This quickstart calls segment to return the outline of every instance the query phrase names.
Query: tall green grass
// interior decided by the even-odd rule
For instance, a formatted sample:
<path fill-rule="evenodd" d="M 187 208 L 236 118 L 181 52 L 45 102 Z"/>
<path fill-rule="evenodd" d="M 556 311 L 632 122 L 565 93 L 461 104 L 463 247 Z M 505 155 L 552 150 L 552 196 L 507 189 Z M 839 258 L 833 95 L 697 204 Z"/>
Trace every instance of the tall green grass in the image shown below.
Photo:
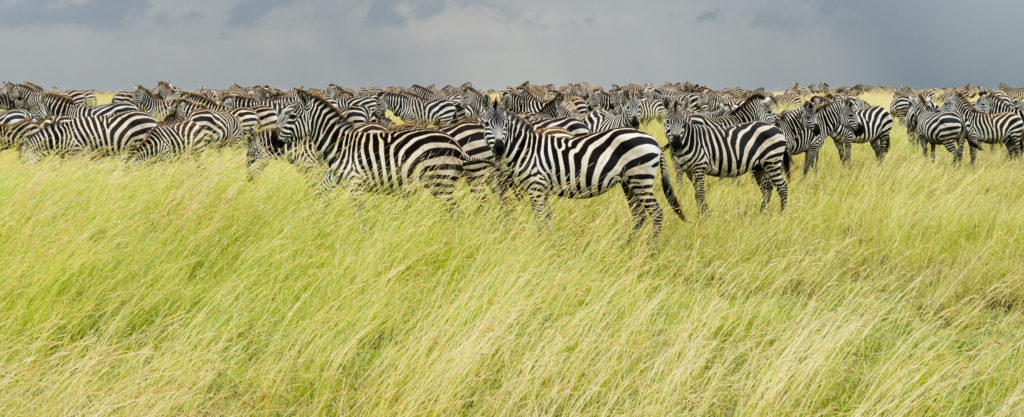
<path fill-rule="evenodd" d="M 327 202 L 292 167 L 274 162 L 255 183 L 245 183 L 243 154 L 234 150 L 128 170 L 111 160 L 51 160 L 24 166 L 11 151 L 0 157 L 0 415 L 190 415 L 505 416 L 683 415 L 1018 416 L 1024 414 L 1024 182 L 1021 163 L 1007 161 L 1003 151 L 983 152 L 976 167 L 950 168 L 950 154 L 940 151 L 937 163 L 924 159 L 897 125 L 889 158 L 879 167 L 867 145 L 855 145 L 852 167 L 841 169 L 832 143 L 822 154 L 819 175 L 801 178 L 798 163 L 790 182 L 791 206 L 780 215 L 776 199 L 767 213 L 758 213 L 760 193 L 750 178 L 708 180 L 709 214 L 696 215 L 690 184 L 677 187 L 690 223 L 667 216 L 663 237 L 654 245 L 640 238 L 629 243 L 630 213 L 619 191 L 586 201 L 553 199 L 554 220 L 549 228 L 538 227 L 525 203 L 498 208 L 460 191 L 461 212 L 454 218 L 424 192 L 410 198 L 370 195 L 360 212 L 344 192 Z M 661 137 L 661 125 L 645 125 Z M 887 97 L 868 97 L 887 106 Z"/>

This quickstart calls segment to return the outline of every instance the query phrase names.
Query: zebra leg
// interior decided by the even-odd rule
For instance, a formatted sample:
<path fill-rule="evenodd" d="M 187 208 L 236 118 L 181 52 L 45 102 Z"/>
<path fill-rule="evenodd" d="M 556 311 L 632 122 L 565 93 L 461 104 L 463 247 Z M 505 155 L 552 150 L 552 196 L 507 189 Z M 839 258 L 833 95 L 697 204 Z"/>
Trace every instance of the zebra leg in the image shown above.
<path fill-rule="evenodd" d="M 756 170 L 752 172 L 755 181 L 762 192 L 762 204 L 759 211 L 763 212 L 766 208 L 770 201 L 772 187 L 772 183 L 769 175 L 766 175 L 766 171 L 762 170 Z"/>
<path fill-rule="evenodd" d="M 767 173 L 768 178 L 776 190 L 780 198 L 780 212 L 784 212 L 788 201 L 788 184 L 783 174 L 783 170 L 781 164 L 774 164 Z M 765 200 L 765 204 L 767 204 L 767 197 Z M 764 205 L 761 210 L 764 211 Z M 770 196 L 770 190 L 768 195 Z"/>
<path fill-rule="evenodd" d="M 531 206 L 536 216 L 546 225 L 550 224 L 552 220 L 552 214 L 547 199 L 547 194 L 537 187 L 531 187 L 527 190 L 531 201 Z"/>
<path fill-rule="evenodd" d="M 953 156 L 953 165 L 958 166 L 962 158 L 962 151 L 957 145 L 955 141 L 951 140 L 947 140 L 943 145 Z M 934 144 L 933 146 L 933 161 L 934 159 Z"/>
<path fill-rule="evenodd" d="M 875 153 L 877 162 L 881 164 L 888 150 L 889 146 L 889 138 L 888 133 L 882 136 L 871 142 L 871 145 Z"/>
<path fill-rule="evenodd" d="M 627 181 L 622 181 L 621 186 L 631 210 L 632 216 L 634 221 L 634 225 L 629 238 L 630 241 L 640 230 L 645 220 L 645 216 L 643 204 Z"/>
<path fill-rule="evenodd" d="M 698 168 L 691 173 L 695 191 L 695 199 L 699 210 L 702 214 L 706 212 L 708 208 L 705 197 L 705 174 L 704 169 Z"/>
<path fill-rule="evenodd" d="M 934 162 L 936 158 L 936 144 L 934 143 L 929 143 L 930 147 L 931 159 Z M 949 152 L 952 152 L 955 157 L 955 152 L 951 151 Z"/>
<path fill-rule="evenodd" d="M 841 141 L 837 138 L 833 138 L 833 142 L 837 149 L 838 154 L 841 161 L 841 162 L 845 161 L 844 148 L 844 147 Z"/>
<path fill-rule="evenodd" d="M 819 173 L 817 164 L 818 154 L 820 148 L 820 144 L 816 146 L 812 145 L 805 154 L 805 163 L 803 173 L 805 178 L 810 169 L 813 169 L 815 174 Z"/>
<path fill-rule="evenodd" d="M 852 156 L 852 139 L 853 139 L 852 135 L 847 135 L 843 141 L 844 150 L 843 155 L 843 159 L 842 163 L 844 166 L 848 166 L 851 164 Z"/>

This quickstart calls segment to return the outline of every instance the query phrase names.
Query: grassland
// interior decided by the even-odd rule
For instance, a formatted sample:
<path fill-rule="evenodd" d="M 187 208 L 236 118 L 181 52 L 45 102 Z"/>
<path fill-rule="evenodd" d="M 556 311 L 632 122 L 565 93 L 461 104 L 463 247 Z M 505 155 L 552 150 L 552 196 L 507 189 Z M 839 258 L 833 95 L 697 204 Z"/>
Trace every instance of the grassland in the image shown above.
<path fill-rule="evenodd" d="M 451 219 L 430 196 L 369 196 L 364 210 L 357 212 L 345 193 L 326 203 L 305 186 L 309 181 L 286 164 L 273 163 L 256 183 L 246 183 L 240 151 L 213 152 L 197 159 L 126 170 L 113 160 L 51 160 L 29 167 L 8 150 L 0 158 L 0 416 L 94 415 L 615 416 L 1024 416 L 1024 178 L 1021 163 L 1007 161 L 1003 151 L 983 152 L 976 167 L 950 168 L 950 155 L 941 149 L 936 163 L 925 160 L 897 126 L 888 159 L 879 167 L 867 145 L 855 145 L 852 167 L 841 169 L 832 142 L 822 154 L 820 174 L 803 178 L 794 170 L 787 213 L 758 213 L 760 194 L 749 178 L 708 181 L 709 214 L 696 215 L 690 185 L 677 186 L 691 223 L 669 218 L 659 243 L 627 242 L 630 215 L 620 192 L 585 201 L 553 200 L 553 226 L 539 229 L 525 204 L 503 208 L 478 204 L 465 194 L 461 217 Z M 887 96 L 869 96 L 868 101 L 888 104 Z"/>

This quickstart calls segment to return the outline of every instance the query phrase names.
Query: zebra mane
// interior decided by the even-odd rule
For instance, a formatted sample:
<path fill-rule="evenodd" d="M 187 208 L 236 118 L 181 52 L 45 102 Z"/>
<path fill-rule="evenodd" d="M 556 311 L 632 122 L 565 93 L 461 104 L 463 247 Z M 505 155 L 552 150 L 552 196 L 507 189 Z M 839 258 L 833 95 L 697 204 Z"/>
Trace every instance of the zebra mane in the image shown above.
<path fill-rule="evenodd" d="M 306 90 L 298 89 L 296 92 L 301 102 L 304 104 L 308 102 L 313 102 L 328 108 L 337 116 L 341 123 L 343 123 L 351 128 L 355 126 L 347 120 L 342 110 L 335 106 L 327 99 L 313 92 Z"/>
<path fill-rule="evenodd" d="M 969 101 L 966 95 L 961 91 L 955 91 L 951 98 L 955 97 L 962 101 L 965 107 L 970 110 L 974 112 L 981 112 L 977 108 L 975 104 Z"/>
<path fill-rule="evenodd" d="M 742 110 L 746 108 L 746 106 L 755 104 L 760 101 L 765 99 L 765 95 L 758 93 L 749 96 L 735 108 L 730 111 L 729 115 L 734 115 Z"/>
<path fill-rule="evenodd" d="M 208 107 L 217 105 L 216 101 L 209 98 L 200 94 L 195 93 L 190 91 L 182 91 L 177 93 L 181 99 L 188 99 L 195 102 L 202 103 Z"/>
<path fill-rule="evenodd" d="M 155 98 L 160 98 L 155 94 L 149 89 L 141 85 L 136 85 L 136 91 L 140 90 L 149 95 Z"/>
<path fill-rule="evenodd" d="M 65 101 L 73 104 L 74 100 L 71 98 L 65 95 L 60 93 L 50 92 L 44 92 L 42 93 L 44 97 L 49 97 L 53 99 L 61 101 Z"/>
<path fill-rule="evenodd" d="M 206 108 L 213 107 L 203 102 L 199 102 L 188 98 L 177 98 L 166 101 L 165 103 L 175 109 L 176 109 L 178 104 L 181 103 L 191 104 L 198 107 Z"/>

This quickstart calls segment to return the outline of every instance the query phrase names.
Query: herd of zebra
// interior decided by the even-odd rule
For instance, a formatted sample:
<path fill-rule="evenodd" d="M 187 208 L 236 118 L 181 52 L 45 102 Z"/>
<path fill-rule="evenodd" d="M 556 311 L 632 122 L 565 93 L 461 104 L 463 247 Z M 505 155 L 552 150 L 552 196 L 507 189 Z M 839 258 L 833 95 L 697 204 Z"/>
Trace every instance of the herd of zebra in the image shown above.
<path fill-rule="evenodd" d="M 826 84 L 792 87 L 781 93 L 735 88 L 716 90 L 690 83 L 616 86 L 608 89 L 577 82 L 563 86 L 524 84 L 495 91 L 480 91 L 468 83 L 439 89 L 429 86 L 348 89 L 332 84 L 326 88 L 281 90 L 267 86 L 182 90 L 162 80 L 154 87 L 115 92 L 110 104 L 98 105 L 95 91 L 46 89 L 34 84 L 4 82 L 0 93 L 0 150 L 17 149 L 25 161 L 80 153 L 119 157 L 130 164 L 196 154 L 201 150 L 236 146 L 246 149 L 248 179 L 254 180 L 272 159 L 286 160 L 306 170 L 318 168 L 325 173 L 320 187 L 327 193 L 341 182 L 357 196 L 361 193 L 424 187 L 450 207 L 456 181 L 463 177 L 474 194 L 528 197 L 536 215 L 549 220 L 548 197 L 593 198 L 618 185 L 623 189 L 634 217 L 634 232 L 650 219 L 657 237 L 664 216 L 653 192 L 658 179 L 672 211 L 685 221 L 668 174 L 664 150 L 671 156 L 680 183 L 684 175 L 692 181 L 699 210 L 707 210 L 703 183 L 706 176 L 733 177 L 751 173 L 762 194 L 761 211 L 767 207 L 774 189 L 784 211 L 788 197 L 787 179 L 793 155 L 805 152 L 804 175 L 813 169 L 826 138 L 832 137 L 844 165 L 850 162 L 853 143 L 869 143 L 880 163 L 888 151 L 894 116 L 901 119 L 910 137 L 934 158 L 936 145 L 945 146 L 956 165 L 966 143 L 973 163 L 981 143 L 1003 144 L 1012 159 L 1024 149 L 1024 90 L 1001 85 L 999 89 L 964 88 L 916 90 L 860 85 L 833 89 Z M 872 90 L 888 90 L 894 97 L 889 109 L 870 105 L 856 96 Z M 663 121 L 668 144 L 663 145 L 639 126 L 652 119 Z"/>

